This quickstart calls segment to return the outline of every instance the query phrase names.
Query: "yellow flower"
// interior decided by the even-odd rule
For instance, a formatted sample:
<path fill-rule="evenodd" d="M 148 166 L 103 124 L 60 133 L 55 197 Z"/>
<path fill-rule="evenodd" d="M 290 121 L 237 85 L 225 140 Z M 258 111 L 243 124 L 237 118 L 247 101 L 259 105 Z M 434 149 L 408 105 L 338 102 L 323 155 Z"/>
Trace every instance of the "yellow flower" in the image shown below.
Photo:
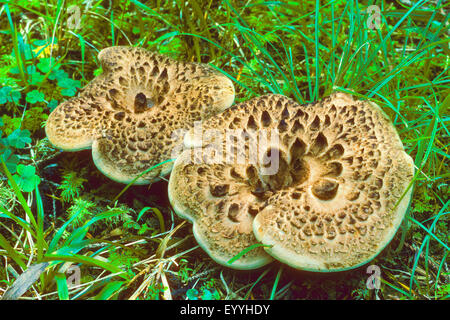
<path fill-rule="evenodd" d="M 56 50 L 58 46 L 56 43 L 52 43 L 54 44 L 46 45 L 48 44 L 41 46 L 37 46 L 33 51 L 37 56 L 38 58 L 41 54 L 42 55 L 45 57 L 46 57 L 50 56 L 51 48 L 53 47 L 54 50 Z M 44 48 L 46 49 L 43 49 Z"/>

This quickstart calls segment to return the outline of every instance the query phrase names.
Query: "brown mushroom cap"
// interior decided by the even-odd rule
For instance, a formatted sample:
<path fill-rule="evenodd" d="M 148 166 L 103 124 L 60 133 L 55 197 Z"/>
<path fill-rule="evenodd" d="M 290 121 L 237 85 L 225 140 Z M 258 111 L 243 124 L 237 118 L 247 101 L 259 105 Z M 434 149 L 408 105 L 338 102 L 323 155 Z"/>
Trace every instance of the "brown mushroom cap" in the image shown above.
<path fill-rule="evenodd" d="M 355 100 L 350 94 L 336 93 L 318 103 L 301 106 L 281 95 L 268 95 L 237 105 L 202 123 L 202 136 L 191 130 L 184 138 L 185 145 L 198 148 L 182 152 L 183 158 L 176 161 L 169 183 L 169 197 L 177 212 L 194 222 L 194 228 L 204 232 L 195 234 L 198 241 L 208 245 L 211 257 L 223 255 L 223 251 L 240 243 L 242 248 L 259 242 L 272 247 L 264 249 L 274 258 L 298 269 L 324 272 L 345 270 L 357 267 L 373 259 L 393 238 L 406 212 L 411 196 L 411 189 L 406 190 L 414 174 L 413 160 L 406 153 L 396 130 L 378 106 L 371 102 Z M 265 131 L 279 138 L 279 144 L 258 142 L 257 134 Z M 226 155 L 224 164 L 203 162 L 200 159 L 210 159 L 219 151 Z M 250 161 L 251 149 L 255 142 L 259 145 L 258 163 Z M 245 233 L 246 241 L 241 240 L 240 229 L 247 231 L 248 220 L 253 220 L 253 234 Z M 218 127 L 220 132 L 234 130 L 227 142 L 217 134 Z M 275 161 L 279 170 L 268 173 L 266 168 Z M 229 226 L 234 226 L 236 232 L 227 240 Z M 263 158 L 276 154 L 268 165 Z M 186 160 L 196 154 L 190 165 Z M 260 252 L 252 258 L 264 256 Z M 241 128 L 241 135 L 235 130 Z"/>
<path fill-rule="evenodd" d="M 176 138 L 176 130 L 187 130 L 196 121 L 205 119 L 226 109 L 234 102 L 234 88 L 231 80 L 207 65 L 192 63 L 179 62 L 159 54 L 150 52 L 140 48 L 119 46 L 107 48 L 101 51 L 98 56 L 104 72 L 87 85 L 78 96 L 62 103 L 50 114 L 46 126 L 46 133 L 51 143 L 57 147 L 67 151 L 74 151 L 91 148 L 95 164 L 106 176 L 118 182 L 129 183 L 146 169 L 171 158 L 172 149 L 181 142 L 181 137 Z M 169 162 L 152 170 L 137 180 L 135 184 L 147 184 L 170 172 L 173 163 Z"/>
<path fill-rule="evenodd" d="M 225 164 L 207 165 L 201 161 L 192 162 L 191 159 L 200 157 L 201 149 L 190 149 L 183 152 L 176 160 L 169 182 L 169 199 L 175 212 L 181 217 L 186 219 L 193 223 L 193 233 L 200 246 L 218 263 L 232 268 L 245 270 L 258 268 L 272 261 L 271 257 L 260 247 L 250 251 L 241 258 L 231 264 L 226 263 L 242 251 L 257 242 L 252 230 L 253 224 L 252 208 L 248 205 L 256 203 L 257 199 L 247 190 L 245 182 L 236 181 L 232 183 L 228 172 L 234 167 Z"/>

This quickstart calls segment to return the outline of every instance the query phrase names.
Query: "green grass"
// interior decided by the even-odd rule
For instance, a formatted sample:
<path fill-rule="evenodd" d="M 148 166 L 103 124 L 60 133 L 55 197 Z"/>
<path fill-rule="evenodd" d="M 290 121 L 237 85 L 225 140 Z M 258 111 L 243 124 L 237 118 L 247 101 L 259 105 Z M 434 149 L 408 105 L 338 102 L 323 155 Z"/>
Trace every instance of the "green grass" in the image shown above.
<path fill-rule="evenodd" d="M 417 1 L 411 6 L 401 2 L 311 1 L 307 2 L 285 1 L 143 1 L 115 2 L 112 8 L 105 7 L 105 1 L 93 1 L 88 9 L 82 1 L 53 1 L 45 2 L 19 0 L 12 2 L 0 1 L 0 87 L 8 85 L 22 97 L 17 102 L 9 101 L 0 106 L 3 135 L 18 128 L 32 131 L 32 144 L 13 150 L 23 164 L 36 166 L 41 182 L 33 192 L 24 193 L 13 183 L 7 170 L 3 169 L 3 179 L 12 185 L 1 184 L 1 194 L 8 197 L 0 208 L 0 253 L 5 256 L 0 265 L 0 296 L 14 281 L 14 277 L 34 264 L 45 262 L 50 263 L 29 291 L 23 295 L 23 299 L 140 299 L 185 298 L 187 289 L 213 284 L 220 298 L 269 299 L 377 299 L 446 299 L 450 298 L 448 257 L 449 249 L 449 115 L 450 96 L 449 57 L 449 4 L 443 1 Z M 96 57 L 99 50 L 112 45 L 134 45 L 157 51 L 178 59 L 208 63 L 235 81 L 237 103 L 270 92 L 283 94 L 301 103 L 311 102 L 330 94 L 333 90 L 352 91 L 362 99 L 369 99 L 379 104 L 395 124 L 406 150 L 415 160 L 414 195 L 401 230 L 386 250 L 372 262 L 381 268 L 381 289 L 371 291 L 365 286 L 368 275 L 364 267 L 338 275 L 312 275 L 275 264 L 251 273 L 235 271 L 215 265 L 198 247 L 190 232 L 190 226 L 176 217 L 164 197 L 166 185 L 162 182 L 151 187 L 121 186 L 103 177 L 89 161 L 79 153 L 61 154 L 49 147 L 43 148 L 45 134 L 40 127 L 52 100 L 64 101 L 81 86 L 86 84 L 100 71 Z M 73 159 L 88 170 L 79 181 L 84 185 L 74 192 L 52 171 L 55 167 L 69 175 L 74 169 L 69 163 Z M 373 3 L 381 8 L 381 29 L 367 28 L 368 15 L 362 12 Z M 78 198 L 96 205 L 96 215 L 83 217 L 69 209 Z M 82 276 L 81 285 L 68 288 L 66 270 L 69 265 L 80 266 Z M 80 8 L 80 29 L 69 30 L 67 23 L 73 13 L 67 9 L 74 4 Z M 45 58 L 55 58 L 49 70 L 31 70 Z M 24 98 L 34 90 L 44 93 L 44 98 L 32 103 Z M 64 70 L 68 75 L 53 79 L 53 70 Z M 29 45 L 41 40 L 34 48 L 39 54 L 30 55 Z M 192 280 L 184 284 L 187 272 Z"/>

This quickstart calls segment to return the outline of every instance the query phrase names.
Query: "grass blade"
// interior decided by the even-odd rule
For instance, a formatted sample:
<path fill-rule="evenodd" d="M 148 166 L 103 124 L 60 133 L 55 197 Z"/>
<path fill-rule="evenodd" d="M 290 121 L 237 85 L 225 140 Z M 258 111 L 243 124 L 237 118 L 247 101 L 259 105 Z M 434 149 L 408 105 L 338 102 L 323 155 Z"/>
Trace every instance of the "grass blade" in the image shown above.
<path fill-rule="evenodd" d="M 67 281 L 66 275 L 63 273 L 58 273 L 57 275 L 56 273 L 55 279 L 57 286 L 57 290 L 59 299 L 62 300 L 69 300 L 69 295 Z"/>

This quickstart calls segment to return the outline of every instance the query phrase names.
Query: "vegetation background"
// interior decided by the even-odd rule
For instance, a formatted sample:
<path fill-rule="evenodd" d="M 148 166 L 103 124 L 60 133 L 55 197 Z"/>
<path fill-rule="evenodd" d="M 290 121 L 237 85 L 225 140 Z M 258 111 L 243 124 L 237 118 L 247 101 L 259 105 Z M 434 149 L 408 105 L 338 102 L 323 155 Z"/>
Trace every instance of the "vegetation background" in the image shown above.
<path fill-rule="evenodd" d="M 4 297 L 27 299 L 445 299 L 450 298 L 449 267 L 449 103 L 449 3 L 440 0 L 398 1 L 377 1 L 331 0 L 327 1 L 195 0 L 111 1 L 18 0 L 0 2 L 0 167 L 0 297 L 12 286 Z M 269 92 L 284 94 L 301 103 L 316 101 L 334 90 L 353 89 L 361 98 L 373 100 L 382 106 L 394 123 L 409 154 L 415 159 L 414 196 L 402 227 L 390 245 L 372 263 L 377 269 L 360 268 L 337 274 L 316 274 L 294 270 L 276 263 L 252 272 L 236 271 L 214 264 L 195 242 L 189 225 L 174 215 L 167 199 L 167 182 L 126 188 L 102 176 L 92 163 L 90 152 L 62 153 L 49 144 L 43 129 L 49 113 L 61 102 L 73 96 L 96 75 L 102 72 L 97 60 L 98 50 L 113 45 L 140 46 L 178 59 L 208 63 L 231 78 L 236 86 L 236 103 Z"/>

